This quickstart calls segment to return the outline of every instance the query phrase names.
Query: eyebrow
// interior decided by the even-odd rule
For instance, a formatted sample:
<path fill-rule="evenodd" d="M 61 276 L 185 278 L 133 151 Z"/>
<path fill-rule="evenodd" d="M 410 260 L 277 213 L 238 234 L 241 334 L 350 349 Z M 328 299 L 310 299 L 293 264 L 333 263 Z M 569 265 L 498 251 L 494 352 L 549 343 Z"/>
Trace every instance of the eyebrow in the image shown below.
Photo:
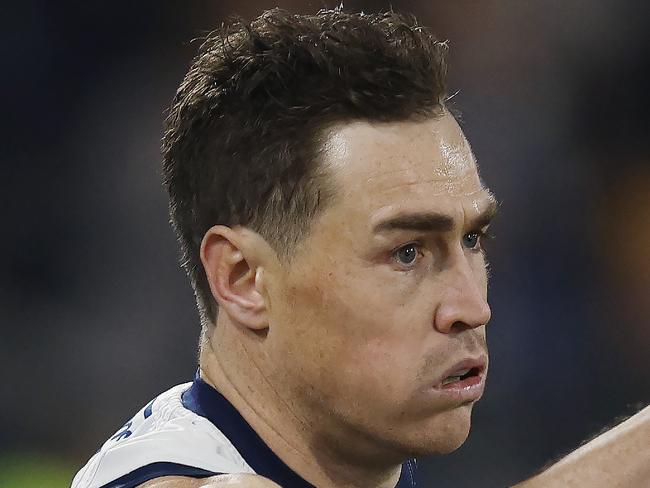
<path fill-rule="evenodd" d="M 405 230 L 431 232 L 450 232 L 456 227 L 452 216 L 446 214 L 435 212 L 414 212 L 416 213 L 401 214 L 379 222 L 373 226 L 373 232 L 378 233 L 396 230 Z M 495 199 L 491 199 L 485 209 L 471 220 L 471 227 L 478 228 L 482 228 L 488 225 L 497 213 L 499 204 Z"/>

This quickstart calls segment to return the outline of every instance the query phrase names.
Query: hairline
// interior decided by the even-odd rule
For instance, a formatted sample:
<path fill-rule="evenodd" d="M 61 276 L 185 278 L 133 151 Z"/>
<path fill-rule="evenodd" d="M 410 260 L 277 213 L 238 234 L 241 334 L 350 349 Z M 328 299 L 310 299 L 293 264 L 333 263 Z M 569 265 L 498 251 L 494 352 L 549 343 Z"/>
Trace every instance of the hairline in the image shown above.
<path fill-rule="evenodd" d="M 418 122 L 429 119 L 436 120 L 450 112 L 444 102 L 429 108 L 423 112 L 415 112 L 406 117 L 397 117 L 386 120 L 380 120 L 369 117 L 339 118 L 324 119 L 314 131 L 311 140 L 305 144 L 311 145 L 314 150 L 311 163 L 314 165 L 308 175 L 309 182 L 314 183 L 320 188 L 325 188 L 332 191 L 327 193 L 327 198 L 318 204 L 313 215 L 305 219 L 303 231 L 297 233 L 297 239 L 286 250 L 279 249 L 281 243 L 272 237 L 263 235 L 261 226 L 251 226 L 250 222 L 241 226 L 259 234 L 270 246 L 276 254 L 281 265 L 290 266 L 297 247 L 310 236 L 313 224 L 318 217 L 335 203 L 337 199 L 342 197 L 340 183 L 337 178 L 335 165 L 327 161 L 326 156 L 330 150 L 329 144 L 334 133 L 350 125 L 357 123 L 365 123 L 375 125 L 387 125 L 406 122 Z M 220 307 L 216 303 L 214 318 L 205 316 L 207 311 L 200 310 L 202 328 L 200 345 L 207 340 L 207 334 L 216 324 Z M 199 295 L 195 291 L 196 299 L 200 301 Z"/>

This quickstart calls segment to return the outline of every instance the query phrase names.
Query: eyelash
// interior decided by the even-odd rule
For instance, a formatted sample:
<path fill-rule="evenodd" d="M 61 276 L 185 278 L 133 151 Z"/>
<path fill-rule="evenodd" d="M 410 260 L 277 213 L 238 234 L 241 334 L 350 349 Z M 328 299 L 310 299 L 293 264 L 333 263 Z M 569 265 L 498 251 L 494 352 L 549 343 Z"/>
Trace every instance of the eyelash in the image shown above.
<path fill-rule="evenodd" d="M 470 248 L 471 251 L 479 251 L 483 252 L 484 250 L 481 244 L 485 241 L 489 240 L 494 238 L 494 235 L 489 232 L 489 229 L 484 231 L 479 229 L 480 230 L 474 230 L 467 233 L 463 236 L 470 234 L 478 234 L 478 245 L 474 248 Z"/>
<path fill-rule="evenodd" d="M 395 262 L 399 265 L 403 267 L 408 270 L 413 268 L 418 261 L 418 258 L 423 255 L 422 249 L 424 248 L 424 244 L 419 241 L 414 241 L 403 244 L 391 251 L 391 255 Z M 416 259 L 410 264 L 400 262 L 397 258 L 398 252 L 403 249 L 408 247 L 413 246 L 417 253 Z"/>
<path fill-rule="evenodd" d="M 414 246 L 420 258 L 423 254 L 421 249 L 426 246 L 420 241 L 413 241 L 403 244 L 391 251 L 391 255 L 396 262 L 408 270 L 413 269 L 418 260 L 416 256 L 416 258 L 411 265 L 399 262 L 397 258 L 397 253 L 401 250 L 409 246 Z M 463 235 L 463 237 L 469 234 L 478 234 L 478 245 L 474 248 L 469 248 L 469 251 L 485 253 L 481 243 L 487 240 L 493 239 L 494 235 L 487 230 L 484 231 L 479 229 L 477 230 L 473 230 Z"/>

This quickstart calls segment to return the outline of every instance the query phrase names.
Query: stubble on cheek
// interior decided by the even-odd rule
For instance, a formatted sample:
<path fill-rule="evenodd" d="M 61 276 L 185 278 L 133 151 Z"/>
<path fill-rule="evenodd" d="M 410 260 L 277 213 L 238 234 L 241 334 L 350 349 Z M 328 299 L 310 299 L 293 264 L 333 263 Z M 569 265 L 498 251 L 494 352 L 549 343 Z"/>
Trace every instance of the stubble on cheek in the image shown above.
<path fill-rule="evenodd" d="M 363 432 L 372 438 L 380 439 L 401 449 L 422 452 L 454 450 L 466 437 L 467 412 L 449 412 L 427 401 L 424 391 L 432 381 L 441 362 L 449 358 L 450 351 L 432 348 L 421 340 L 430 330 L 426 327 L 417 327 L 417 319 L 423 317 L 416 313 L 391 314 L 392 307 L 381 293 L 360 284 L 360 274 L 338 269 L 319 272 L 312 268 L 286 287 L 284 316 L 288 322 L 284 333 L 291 334 L 281 359 L 288 362 L 284 367 L 291 378 L 292 391 L 303 408 L 307 408 L 310 419 L 322 428 L 339 429 L 348 432 Z"/>
<path fill-rule="evenodd" d="M 289 353 L 295 360 L 293 365 L 288 365 L 297 376 L 296 380 L 312 399 L 332 406 L 349 399 L 356 392 L 349 386 L 364 366 L 360 364 L 359 345 L 367 341 L 363 325 L 356 323 L 359 318 L 359 308 L 356 303 L 354 286 L 350 286 L 349 274 L 344 270 L 329 268 L 326 263 L 317 263 L 296 273 L 296 278 L 286 287 L 283 331 Z"/>

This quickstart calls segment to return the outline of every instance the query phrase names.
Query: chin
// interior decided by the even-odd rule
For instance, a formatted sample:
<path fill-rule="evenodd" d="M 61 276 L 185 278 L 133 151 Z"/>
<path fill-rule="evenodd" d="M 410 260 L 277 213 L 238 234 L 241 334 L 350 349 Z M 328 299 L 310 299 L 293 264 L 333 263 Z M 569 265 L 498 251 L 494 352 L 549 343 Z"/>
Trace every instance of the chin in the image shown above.
<path fill-rule="evenodd" d="M 410 448 L 410 455 L 417 457 L 430 455 L 443 454 L 449 454 L 461 447 L 468 437 L 471 425 L 471 421 L 472 403 L 447 411 L 439 413 L 428 419 L 425 423 L 414 426 L 412 440 Z"/>
<path fill-rule="evenodd" d="M 428 449 L 427 452 L 429 454 L 438 454 L 440 455 L 449 454 L 460 448 L 464 443 L 467 439 L 469 434 L 469 428 L 467 431 L 455 433 L 454 435 L 448 437 L 443 440 L 439 440 L 435 444 L 433 449 Z"/>

